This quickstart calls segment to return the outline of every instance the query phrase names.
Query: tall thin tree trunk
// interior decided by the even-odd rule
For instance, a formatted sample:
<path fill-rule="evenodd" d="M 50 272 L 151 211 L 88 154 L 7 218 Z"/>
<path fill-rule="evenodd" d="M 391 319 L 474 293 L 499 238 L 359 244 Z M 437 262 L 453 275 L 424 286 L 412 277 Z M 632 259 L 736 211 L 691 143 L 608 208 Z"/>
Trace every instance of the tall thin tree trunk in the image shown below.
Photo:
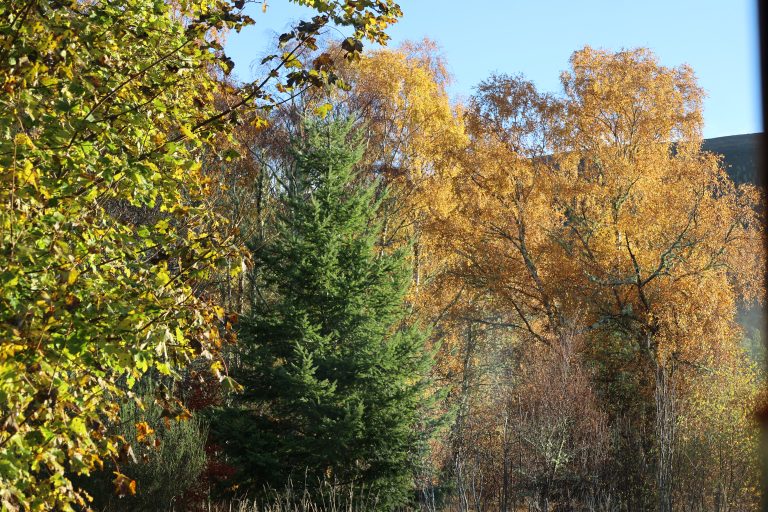
<path fill-rule="evenodd" d="M 503 457 L 502 480 L 502 490 L 500 506 L 500 512 L 508 512 L 509 503 L 509 499 L 510 459 L 511 446 L 510 445 L 509 434 L 510 428 L 509 423 L 509 415 L 507 411 L 504 417 L 503 440 Z"/>
<path fill-rule="evenodd" d="M 672 486 L 676 415 L 674 389 L 671 381 L 672 373 L 671 368 L 667 368 L 664 364 L 657 360 L 655 366 L 656 373 L 655 390 L 656 414 L 656 434 L 658 446 L 657 475 L 658 512 L 672 512 L 673 508 Z"/>
<path fill-rule="evenodd" d="M 413 283 L 417 290 L 420 284 L 421 277 L 420 266 L 420 246 L 417 234 L 413 246 L 413 257 L 414 261 L 413 274 Z"/>
<path fill-rule="evenodd" d="M 459 494 L 461 512 L 469 511 L 469 501 L 467 494 L 464 471 L 466 462 L 465 457 L 465 449 L 463 437 L 464 423 L 468 415 L 471 363 L 475 345 L 475 340 L 473 336 L 473 324 L 470 322 L 467 329 L 467 340 L 464 357 L 462 378 L 459 401 L 459 408 L 453 430 L 454 456 L 454 460 L 457 483 L 457 490 Z"/>
<path fill-rule="evenodd" d="M 244 312 L 244 296 L 245 290 L 246 268 L 245 262 L 242 256 L 240 262 L 241 270 L 238 276 L 238 288 L 237 309 L 236 311 L 238 315 L 242 315 Z"/>

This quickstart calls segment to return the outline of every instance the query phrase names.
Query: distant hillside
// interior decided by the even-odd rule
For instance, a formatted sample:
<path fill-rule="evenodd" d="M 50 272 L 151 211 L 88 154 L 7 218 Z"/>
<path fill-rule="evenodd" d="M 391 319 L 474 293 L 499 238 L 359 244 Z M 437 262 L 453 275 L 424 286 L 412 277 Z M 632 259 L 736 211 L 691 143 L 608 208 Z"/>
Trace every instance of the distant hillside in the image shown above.
<path fill-rule="evenodd" d="M 759 169 L 759 145 L 764 133 L 754 133 L 706 139 L 703 146 L 704 150 L 723 155 L 728 173 L 736 183 L 750 183 L 761 184 L 762 180 Z"/>

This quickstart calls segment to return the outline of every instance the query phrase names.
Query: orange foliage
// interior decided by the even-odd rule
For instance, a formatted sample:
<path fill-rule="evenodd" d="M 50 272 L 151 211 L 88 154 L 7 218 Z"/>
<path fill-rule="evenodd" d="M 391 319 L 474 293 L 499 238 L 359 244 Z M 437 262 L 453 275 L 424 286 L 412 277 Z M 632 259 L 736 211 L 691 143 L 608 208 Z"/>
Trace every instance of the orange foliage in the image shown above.
<path fill-rule="evenodd" d="M 716 156 L 701 151 L 701 92 L 689 67 L 671 69 L 659 65 L 647 50 L 612 53 L 586 48 L 572 55 L 572 71 L 561 75 L 565 94 L 561 100 L 537 93 L 531 84 L 518 78 L 500 76 L 483 83 L 467 114 L 472 145 L 465 155 L 465 172 L 453 179 L 454 209 L 436 213 L 435 227 L 448 233 L 443 239 L 465 259 L 459 270 L 469 282 L 491 292 L 497 307 L 519 331 L 547 343 L 561 335 L 565 324 L 579 319 L 582 331 L 610 326 L 641 338 L 661 362 L 671 356 L 692 361 L 705 352 L 727 354 L 738 336 L 734 316 L 737 301 L 762 300 L 760 277 L 764 261 L 758 191 L 752 186 L 734 186 Z"/>

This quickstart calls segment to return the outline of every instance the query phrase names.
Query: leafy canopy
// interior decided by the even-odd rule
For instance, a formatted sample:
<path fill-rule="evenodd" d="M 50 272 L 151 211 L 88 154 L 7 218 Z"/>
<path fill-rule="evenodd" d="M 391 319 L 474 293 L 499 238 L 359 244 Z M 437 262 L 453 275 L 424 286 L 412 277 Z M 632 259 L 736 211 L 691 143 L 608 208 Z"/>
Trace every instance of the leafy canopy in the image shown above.
<path fill-rule="evenodd" d="M 172 6 L 161 0 L 14 0 L 0 4 L 0 265 L 0 507 L 5 510 L 67 510 L 86 499 L 64 476 L 65 472 L 86 473 L 120 451 L 118 440 L 106 435 L 105 422 L 118 414 L 118 408 L 103 396 L 123 394 L 141 374 L 153 367 L 166 375 L 194 354 L 213 355 L 219 343 L 218 323 L 224 314 L 203 287 L 207 272 L 233 248 L 228 228 L 206 206 L 209 184 L 201 164 L 203 154 L 216 156 L 212 142 L 228 133 L 246 111 L 258 120 L 257 108 L 267 108 L 276 101 L 262 91 L 269 79 L 293 86 L 334 80 L 328 69 L 307 71 L 288 67 L 293 49 L 278 57 L 264 80 L 238 89 L 221 85 L 215 75 L 231 70 L 232 62 L 222 54 L 219 34 L 253 22 L 241 13 L 242 1 L 233 6 L 220 0 L 181 1 Z M 385 42 L 385 28 L 400 15 L 399 6 L 389 1 L 306 2 L 322 13 L 310 23 L 301 24 L 284 39 L 284 44 L 305 45 L 330 21 L 355 28 L 348 54 L 359 52 L 359 38 Z M 134 492 L 136 486 L 117 470 L 114 481 L 120 493 Z M 167 415 L 178 415 L 171 403 L 165 403 Z"/>

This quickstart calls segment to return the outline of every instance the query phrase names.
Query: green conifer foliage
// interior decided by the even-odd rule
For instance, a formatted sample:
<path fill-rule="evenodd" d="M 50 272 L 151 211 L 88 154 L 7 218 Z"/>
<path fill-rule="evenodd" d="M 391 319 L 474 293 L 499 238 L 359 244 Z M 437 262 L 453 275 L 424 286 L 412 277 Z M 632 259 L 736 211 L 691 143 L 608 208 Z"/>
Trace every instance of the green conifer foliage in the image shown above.
<path fill-rule="evenodd" d="M 280 488 L 290 480 L 295 485 L 317 486 L 322 481 L 348 485 L 353 482 L 378 497 L 377 509 L 387 510 L 407 500 L 412 488 L 411 458 L 420 440 L 415 428 L 429 363 L 422 331 L 404 324 L 406 290 L 410 279 L 402 252 L 387 254 L 376 245 L 382 230 L 377 217 L 376 183 L 365 183 L 353 168 L 361 155 L 361 144 L 351 133 L 351 123 L 335 121 L 315 121 L 308 123 L 304 139 L 294 143 L 295 166 L 283 200 L 285 208 L 275 237 L 254 250 L 255 290 L 250 317 L 244 319 L 240 339 L 242 350 L 238 379 L 245 389 L 238 405 L 220 414 L 214 428 L 241 467 L 244 487 L 259 490 L 265 486 Z"/>

